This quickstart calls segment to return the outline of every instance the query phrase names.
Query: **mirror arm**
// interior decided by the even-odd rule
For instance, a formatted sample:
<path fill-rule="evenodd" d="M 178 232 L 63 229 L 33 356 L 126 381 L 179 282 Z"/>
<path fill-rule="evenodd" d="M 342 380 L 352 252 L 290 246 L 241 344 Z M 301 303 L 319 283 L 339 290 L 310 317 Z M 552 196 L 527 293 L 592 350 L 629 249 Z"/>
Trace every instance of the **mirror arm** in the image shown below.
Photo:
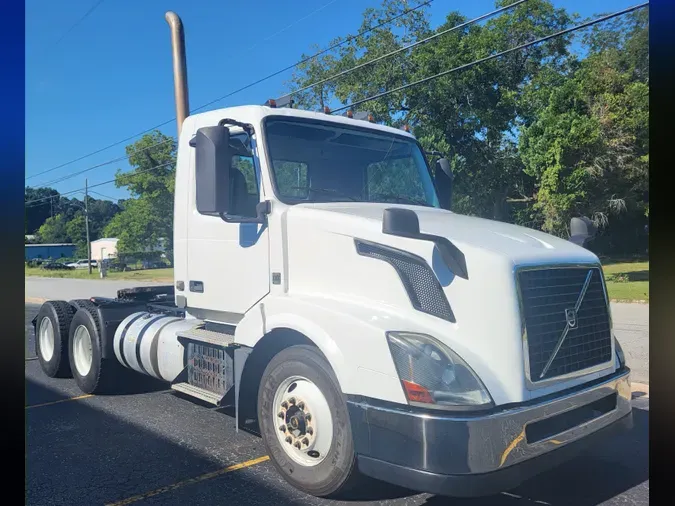
<path fill-rule="evenodd" d="M 234 119 L 224 118 L 219 121 L 218 126 L 237 126 L 241 128 L 250 136 L 252 136 L 254 132 L 254 128 L 252 124 L 240 122 Z"/>
<path fill-rule="evenodd" d="M 252 223 L 265 224 L 267 217 L 271 212 L 271 203 L 268 199 L 256 205 L 256 217 L 249 217 L 229 215 L 222 213 L 220 215 L 221 219 L 228 223 Z"/>

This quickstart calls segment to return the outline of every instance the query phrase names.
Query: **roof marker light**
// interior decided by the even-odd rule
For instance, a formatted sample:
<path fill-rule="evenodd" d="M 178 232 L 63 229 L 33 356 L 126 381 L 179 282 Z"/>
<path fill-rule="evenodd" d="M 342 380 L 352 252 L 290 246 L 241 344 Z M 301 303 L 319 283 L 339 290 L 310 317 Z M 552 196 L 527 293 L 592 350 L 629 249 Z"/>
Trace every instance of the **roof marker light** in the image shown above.
<path fill-rule="evenodd" d="M 349 118 L 352 119 L 354 116 L 353 112 L 350 108 L 349 110 L 347 110 L 345 115 Z"/>
<path fill-rule="evenodd" d="M 276 105 L 276 100 L 272 99 L 268 99 L 265 105 L 272 108 L 276 108 L 277 104 Z"/>
<path fill-rule="evenodd" d="M 329 107 L 328 106 L 324 106 L 323 111 L 326 114 L 331 114 L 331 111 Z"/>

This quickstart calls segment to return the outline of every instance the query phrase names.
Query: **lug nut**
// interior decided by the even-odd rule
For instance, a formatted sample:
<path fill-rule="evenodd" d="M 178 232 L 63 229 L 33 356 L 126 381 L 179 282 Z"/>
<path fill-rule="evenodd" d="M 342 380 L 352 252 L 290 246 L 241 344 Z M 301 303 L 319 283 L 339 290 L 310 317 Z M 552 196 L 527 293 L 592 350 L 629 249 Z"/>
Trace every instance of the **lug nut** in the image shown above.
<path fill-rule="evenodd" d="M 306 436 L 302 441 L 303 444 L 305 445 L 309 445 L 309 440 Z"/>
<path fill-rule="evenodd" d="M 282 411 L 280 411 L 277 416 L 278 416 L 278 417 L 283 419 L 285 416 L 284 412 Z"/>
<path fill-rule="evenodd" d="M 309 435 L 313 435 L 313 431 L 314 432 L 312 427 L 308 427 L 306 430 L 306 431 Z"/>
<path fill-rule="evenodd" d="M 296 399 L 293 397 L 292 397 L 287 401 L 291 404 L 295 404 L 296 403 Z"/>
<path fill-rule="evenodd" d="M 289 408 L 288 407 L 288 403 L 285 401 L 284 400 L 281 404 L 281 406 L 285 409 Z"/>
<path fill-rule="evenodd" d="M 286 430 L 286 426 L 285 425 L 281 425 L 280 427 L 279 425 L 279 430 L 283 432 L 287 431 Z"/>
<path fill-rule="evenodd" d="M 301 449 L 301 444 L 300 442 L 296 442 L 294 446 L 298 449 Z"/>
<path fill-rule="evenodd" d="M 302 410 L 306 407 L 305 406 L 304 402 L 300 401 L 297 405 L 298 408 Z"/>
<path fill-rule="evenodd" d="M 307 413 L 305 414 L 305 418 L 307 421 L 311 421 L 312 417 L 313 416 L 309 413 Z"/>
<path fill-rule="evenodd" d="M 292 439 L 289 435 L 288 437 L 286 437 L 285 441 L 290 444 L 292 443 Z"/>

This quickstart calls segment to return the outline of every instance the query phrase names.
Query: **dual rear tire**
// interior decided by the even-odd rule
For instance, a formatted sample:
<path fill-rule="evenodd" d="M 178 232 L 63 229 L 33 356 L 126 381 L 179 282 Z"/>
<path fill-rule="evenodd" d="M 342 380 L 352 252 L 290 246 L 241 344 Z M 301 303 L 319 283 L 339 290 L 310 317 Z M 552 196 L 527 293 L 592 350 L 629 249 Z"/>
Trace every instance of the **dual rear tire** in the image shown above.
<path fill-rule="evenodd" d="M 77 308 L 64 301 L 47 301 L 41 308 L 38 314 L 36 328 L 36 350 L 41 367 L 48 377 L 72 377 L 83 392 L 89 394 L 109 392 L 115 387 L 116 371 L 120 368 L 115 359 L 104 359 L 102 355 L 101 328 L 95 305 L 88 301 L 76 301 Z"/>

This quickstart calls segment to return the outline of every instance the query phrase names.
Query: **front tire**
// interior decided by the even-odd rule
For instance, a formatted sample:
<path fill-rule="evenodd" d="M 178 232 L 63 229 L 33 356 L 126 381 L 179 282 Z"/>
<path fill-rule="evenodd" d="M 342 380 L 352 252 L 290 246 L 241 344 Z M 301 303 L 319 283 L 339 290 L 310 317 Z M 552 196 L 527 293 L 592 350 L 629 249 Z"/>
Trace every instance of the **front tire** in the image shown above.
<path fill-rule="evenodd" d="M 264 442 L 273 464 L 281 475 L 293 486 L 311 495 L 322 497 L 342 495 L 356 485 L 358 478 L 349 414 L 338 383 L 329 364 L 316 348 L 304 344 L 283 349 L 270 362 L 263 373 L 258 398 L 258 419 Z"/>
<path fill-rule="evenodd" d="M 74 312 L 74 308 L 64 301 L 48 301 L 43 304 L 39 311 L 36 321 L 35 335 L 36 351 L 41 367 L 47 376 L 64 378 L 70 377 L 71 373 L 68 355 L 68 343 L 69 331 Z"/>

